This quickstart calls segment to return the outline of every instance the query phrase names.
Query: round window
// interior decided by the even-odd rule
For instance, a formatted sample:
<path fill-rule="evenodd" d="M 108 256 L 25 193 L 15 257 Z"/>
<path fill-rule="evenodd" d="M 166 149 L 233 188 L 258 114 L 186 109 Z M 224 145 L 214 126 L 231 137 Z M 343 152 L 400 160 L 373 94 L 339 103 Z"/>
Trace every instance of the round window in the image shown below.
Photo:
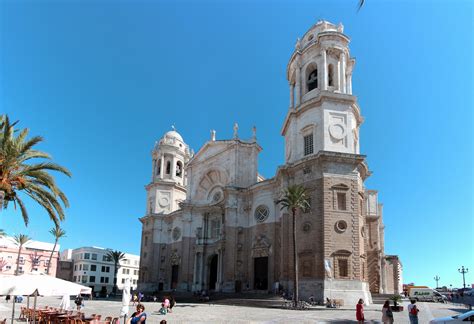
<path fill-rule="evenodd" d="M 264 222 L 268 217 L 269 215 L 269 211 L 268 207 L 264 205 L 261 205 L 257 207 L 255 211 L 255 215 L 254 215 L 257 222 L 260 223 Z"/>
<path fill-rule="evenodd" d="M 181 231 L 179 227 L 176 227 L 173 229 L 172 236 L 175 241 L 179 239 L 181 236 Z"/>
<path fill-rule="evenodd" d="M 338 233 L 342 233 L 346 231 L 347 227 L 347 222 L 343 220 L 338 220 L 335 225 L 335 229 Z"/>
<path fill-rule="evenodd" d="M 311 230 L 312 226 L 310 222 L 305 222 L 302 227 L 303 232 L 305 233 L 309 233 Z"/>

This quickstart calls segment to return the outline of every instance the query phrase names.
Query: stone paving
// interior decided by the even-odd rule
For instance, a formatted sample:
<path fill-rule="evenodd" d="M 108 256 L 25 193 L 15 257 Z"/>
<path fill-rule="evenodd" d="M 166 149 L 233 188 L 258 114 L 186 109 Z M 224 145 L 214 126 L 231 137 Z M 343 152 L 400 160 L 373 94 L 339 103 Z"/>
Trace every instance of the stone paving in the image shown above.
<path fill-rule="evenodd" d="M 159 315 L 158 311 L 160 307 L 160 303 L 144 302 L 148 316 L 147 323 L 159 323 L 163 318 L 169 323 L 355 323 L 355 308 L 345 307 L 338 309 L 328 309 L 316 306 L 308 310 L 301 311 L 282 309 L 277 306 L 271 307 L 264 307 L 242 306 L 242 303 L 249 302 L 253 303 L 257 301 L 233 299 L 227 299 L 224 306 L 220 300 L 221 304 L 183 303 L 178 302 L 172 313 L 165 315 Z M 460 305 L 433 303 L 419 303 L 420 312 L 419 324 L 428 323 L 433 317 L 449 316 L 464 312 L 466 308 Z M 103 318 L 107 316 L 118 316 L 121 308 L 121 303 L 117 301 L 95 300 L 90 301 L 86 300 L 84 310 L 87 316 L 93 313 L 102 314 Z M 368 323 L 380 323 L 381 317 L 381 305 L 367 305 L 365 309 L 365 316 Z M 12 302 L 7 304 L 3 298 L 0 303 L 0 319 L 11 318 Z M 47 298 L 38 298 L 38 306 L 42 307 L 46 305 L 57 306 L 61 303 L 59 298 Z M 394 314 L 395 323 L 408 323 L 408 314 L 406 310 L 407 302 L 403 302 L 406 311 Z M 17 303 L 16 314 L 19 314 L 20 307 Z M 134 310 L 131 305 L 130 314 Z M 233 302 L 241 305 L 232 305 Z M 25 306 L 25 301 L 20 305 Z"/>

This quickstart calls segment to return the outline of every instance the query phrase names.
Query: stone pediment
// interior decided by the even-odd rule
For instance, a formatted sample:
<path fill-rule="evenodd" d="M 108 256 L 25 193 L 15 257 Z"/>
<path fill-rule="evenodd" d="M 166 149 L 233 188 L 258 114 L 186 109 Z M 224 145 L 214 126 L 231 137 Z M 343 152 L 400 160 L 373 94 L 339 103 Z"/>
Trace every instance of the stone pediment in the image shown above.
<path fill-rule="evenodd" d="M 227 150 L 231 145 L 231 141 L 208 141 L 193 157 L 188 164 L 189 167 L 195 164 L 199 164 L 203 162 L 219 155 L 227 151 Z"/>

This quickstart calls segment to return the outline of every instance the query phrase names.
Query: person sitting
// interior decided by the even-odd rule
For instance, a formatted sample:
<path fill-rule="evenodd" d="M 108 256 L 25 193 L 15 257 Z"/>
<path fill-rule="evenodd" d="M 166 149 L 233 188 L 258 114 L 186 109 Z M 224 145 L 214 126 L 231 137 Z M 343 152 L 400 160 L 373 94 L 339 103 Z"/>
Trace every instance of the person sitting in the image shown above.
<path fill-rule="evenodd" d="M 161 307 L 159 311 L 159 314 L 162 315 L 166 315 L 167 313 L 167 307 L 166 309 L 165 304 L 164 301 L 161 305 Z"/>
<path fill-rule="evenodd" d="M 136 307 L 136 312 L 133 313 L 129 319 L 128 318 L 127 324 L 146 324 L 146 320 L 147 316 L 145 312 L 144 313 L 145 308 L 142 304 L 138 304 Z"/>
<path fill-rule="evenodd" d="M 333 300 L 331 300 L 328 298 L 326 298 L 326 307 L 329 308 L 336 308 L 336 306 Z"/>

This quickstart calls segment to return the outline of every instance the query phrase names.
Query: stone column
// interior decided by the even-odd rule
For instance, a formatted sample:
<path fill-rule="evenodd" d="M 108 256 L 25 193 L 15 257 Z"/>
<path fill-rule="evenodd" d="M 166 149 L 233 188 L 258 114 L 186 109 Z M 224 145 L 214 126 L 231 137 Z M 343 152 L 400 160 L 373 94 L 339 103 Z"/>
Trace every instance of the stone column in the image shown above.
<path fill-rule="evenodd" d="M 339 92 L 341 92 L 341 61 L 339 60 L 337 64 L 335 66 L 336 71 L 334 71 L 334 77 L 338 79 L 336 80 L 333 81 L 337 81 L 336 87 L 336 91 Z"/>
<path fill-rule="evenodd" d="M 161 156 L 160 172 L 160 173 L 159 177 L 162 179 L 165 177 L 163 176 L 165 171 L 164 168 L 164 153 L 162 153 Z"/>
<path fill-rule="evenodd" d="M 349 73 L 347 76 L 347 92 L 348 94 L 352 94 L 352 74 L 350 70 Z"/>
<path fill-rule="evenodd" d="M 297 66 L 296 69 L 296 81 L 294 90 L 295 102 L 295 106 L 299 106 L 301 102 L 301 70 L 300 66 Z"/>
<path fill-rule="evenodd" d="M 293 108 L 294 106 L 294 84 L 289 83 L 291 84 L 289 84 L 290 90 L 290 106 L 288 107 Z"/>
<path fill-rule="evenodd" d="M 198 282 L 198 275 L 197 271 L 198 267 L 198 262 L 199 252 L 197 253 L 195 253 L 194 263 L 192 284 L 191 286 L 193 290 L 198 290 L 196 282 Z"/>
<path fill-rule="evenodd" d="M 340 72 L 341 74 L 340 78 L 341 80 L 341 84 L 340 82 L 341 87 L 340 89 L 342 93 L 346 93 L 346 72 L 345 74 L 346 68 L 346 56 L 344 52 L 342 52 L 340 56 L 340 60 L 341 68 Z"/>
<path fill-rule="evenodd" d="M 172 156 L 171 163 L 171 178 L 174 179 L 175 179 L 176 175 L 176 160 L 175 156 Z"/>
<path fill-rule="evenodd" d="M 326 49 L 323 49 L 322 52 L 322 90 L 327 90 L 328 84 L 328 73 L 327 56 Z"/>

